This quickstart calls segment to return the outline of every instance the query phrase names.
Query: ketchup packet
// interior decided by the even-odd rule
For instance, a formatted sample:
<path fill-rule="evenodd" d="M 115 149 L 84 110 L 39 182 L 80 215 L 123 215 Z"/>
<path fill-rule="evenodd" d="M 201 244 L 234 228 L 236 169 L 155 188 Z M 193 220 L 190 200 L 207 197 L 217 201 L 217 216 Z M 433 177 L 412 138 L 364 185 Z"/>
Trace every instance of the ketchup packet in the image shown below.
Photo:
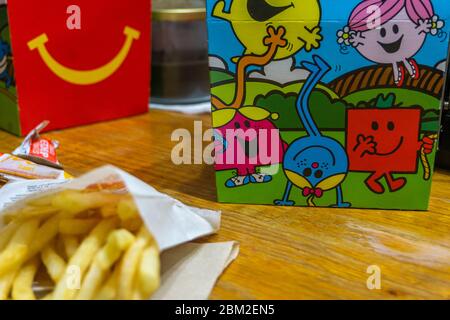
<path fill-rule="evenodd" d="M 27 135 L 22 143 L 12 154 L 24 159 L 29 160 L 35 163 L 59 169 L 63 169 L 57 158 L 56 150 L 60 144 L 56 141 L 41 137 L 39 133 L 49 124 L 49 121 L 45 121 L 40 124 Z"/>

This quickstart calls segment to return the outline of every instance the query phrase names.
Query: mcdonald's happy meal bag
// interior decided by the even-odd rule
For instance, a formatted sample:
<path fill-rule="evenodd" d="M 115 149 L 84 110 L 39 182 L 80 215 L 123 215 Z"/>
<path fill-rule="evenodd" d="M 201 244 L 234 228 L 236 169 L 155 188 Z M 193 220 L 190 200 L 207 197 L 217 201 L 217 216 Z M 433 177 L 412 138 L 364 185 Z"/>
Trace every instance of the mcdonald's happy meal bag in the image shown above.
<path fill-rule="evenodd" d="M 3 59 L 0 69 L 0 127 L 18 135 L 25 134 L 43 120 L 50 120 L 50 125 L 47 130 L 58 129 L 147 112 L 150 81 L 150 0 L 121 1 L 99 0 L 47 0 L 33 1 L 11 0 L 0 5 L 0 60 Z"/>

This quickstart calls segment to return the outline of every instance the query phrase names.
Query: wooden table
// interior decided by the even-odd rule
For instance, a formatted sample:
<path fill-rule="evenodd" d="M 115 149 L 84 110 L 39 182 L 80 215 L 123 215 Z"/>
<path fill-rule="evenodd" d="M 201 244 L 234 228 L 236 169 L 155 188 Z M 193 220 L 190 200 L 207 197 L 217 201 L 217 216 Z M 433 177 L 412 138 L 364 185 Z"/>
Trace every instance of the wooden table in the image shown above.
<path fill-rule="evenodd" d="M 191 205 L 223 211 L 223 223 L 219 233 L 201 241 L 213 242 L 235 240 L 239 241 L 241 246 L 240 255 L 219 280 L 212 294 L 213 299 L 393 299 L 450 298 L 450 173 L 440 171 L 435 175 L 429 212 L 414 212 L 351 210 L 339 210 L 220 204 L 216 202 L 214 172 L 212 167 L 204 165 L 176 166 L 171 162 L 171 150 L 176 143 L 171 141 L 172 131 L 177 128 L 186 128 L 193 131 L 193 120 L 202 120 L 205 129 L 210 127 L 209 116 L 188 116 L 152 110 L 148 115 L 56 132 L 46 135 L 62 142 L 58 157 L 70 173 L 77 175 L 108 163 L 120 167 L 157 188 Z M 379 266 L 381 273 L 381 290 L 368 290 L 367 283 L 369 266 Z M 0 152 L 9 152 L 19 144 L 19 138 L 0 132 Z"/>

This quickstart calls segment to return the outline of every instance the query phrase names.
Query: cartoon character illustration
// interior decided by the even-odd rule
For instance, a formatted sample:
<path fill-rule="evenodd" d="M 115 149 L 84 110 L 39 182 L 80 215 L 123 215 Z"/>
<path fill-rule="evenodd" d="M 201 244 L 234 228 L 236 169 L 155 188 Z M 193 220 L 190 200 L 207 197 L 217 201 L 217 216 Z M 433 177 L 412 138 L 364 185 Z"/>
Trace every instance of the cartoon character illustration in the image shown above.
<path fill-rule="evenodd" d="M 349 19 L 349 25 L 342 30 L 338 31 L 338 43 L 345 45 L 351 45 L 365 58 L 376 63 L 392 65 L 395 84 L 399 87 L 403 86 L 406 75 L 405 69 L 412 78 L 416 80 L 420 78 L 420 68 L 414 57 L 422 48 L 428 34 L 438 35 L 444 26 L 444 22 L 439 19 L 434 13 L 433 5 L 430 0 L 364 0 L 354 9 Z"/>
<path fill-rule="evenodd" d="M 225 10 L 226 2 L 221 0 L 216 3 L 213 12 L 213 16 L 219 18 L 229 21 L 237 37 L 246 49 L 244 55 L 264 55 L 266 48 L 261 41 L 266 35 L 266 30 L 268 25 L 272 26 L 276 29 L 282 25 L 286 30 L 285 39 L 288 43 L 284 47 L 279 49 L 273 60 L 280 60 L 292 56 L 304 48 L 308 51 L 319 47 L 322 38 L 319 25 L 321 14 L 321 8 L 318 0 L 232 0 L 229 12 Z M 248 26 L 251 21 L 251 27 Z"/>
<path fill-rule="evenodd" d="M 8 57 L 11 53 L 10 47 L 9 44 L 1 40 L 0 41 L 0 80 L 1 80 L 5 81 L 5 85 L 7 90 L 11 85 L 13 80 L 8 71 Z"/>
<path fill-rule="evenodd" d="M 379 181 L 384 177 L 390 192 L 394 192 L 403 188 L 407 182 L 406 178 L 394 178 L 393 173 L 417 173 L 418 165 L 418 152 L 420 152 L 425 171 L 430 168 L 425 155 L 432 153 L 436 136 L 425 137 L 420 141 L 421 108 L 393 107 L 388 108 L 367 108 L 349 109 L 347 113 L 347 150 L 350 161 L 350 171 L 363 172 L 370 172 L 370 175 L 365 182 L 368 188 L 375 193 L 380 194 L 385 193 L 385 188 Z M 383 103 L 380 96 L 377 106 Z M 392 96 L 387 98 L 392 100 Z"/>
<path fill-rule="evenodd" d="M 266 183 L 272 181 L 272 176 L 258 172 L 259 167 L 268 163 L 261 163 L 259 146 L 263 145 L 270 150 L 275 150 L 275 154 L 267 155 L 274 158 L 273 165 L 276 159 L 281 159 L 284 151 L 279 132 L 269 119 L 277 119 L 278 114 L 273 114 L 262 108 L 244 105 L 245 97 L 245 91 L 246 71 L 247 67 L 252 65 L 261 66 L 265 65 L 271 61 L 279 49 L 285 47 L 287 43 L 283 38 L 286 30 L 280 26 L 277 30 L 271 26 L 267 30 L 268 35 L 264 40 L 266 51 L 264 55 L 260 56 L 249 55 L 241 57 L 238 63 L 235 95 L 232 104 L 227 104 L 215 96 L 212 97 L 213 112 L 212 117 L 216 135 L 216 170 L 228 170 L 237 169 L 235 175 L 226 181 L 225 185 L 230 188 L 242 186 L 252 183 Z M 261 136 L 262 128 L 268 134 L 264 137 Z M 233 131 L 232 138 L 226 133 Z M 245 159 L 239 162 L 238 159 Z M 272 147 L 272 143 L 277 144 Z"/>
<path fill-rule="evenodd" d="M 291 206 L 295 203 L 289 199 L 293 186 L 300 188 L 303 196 L 307 198 L 307 202 L 309 206 L 315 206 L 314 199 L 321 198 L 326 191 L 336 189 L 337 195 L 336 207 L 350 207 L 351 204 L 343 201 L 343 194 L 341 185 L 348 173 L 348 159 L 345 151 L 339 142 L 333 139 L 322 135 L 310 113 L 309 102 L 310 97 L 313 90 L 319 82 L 332 68 L 319 56 L 313 56 L 314 63 L 303 62 L 303 67 L 309 70 L 311 73 L 301 90 L 297 100 L 297 112 L 307 132 L 308 136 L 300 138 L 293 142 L 289 147 L 284 156 L 283 167 L 286 176 L 288 180 L 282 200 L 274 200 L 275 205 L 282 205 Z"/>

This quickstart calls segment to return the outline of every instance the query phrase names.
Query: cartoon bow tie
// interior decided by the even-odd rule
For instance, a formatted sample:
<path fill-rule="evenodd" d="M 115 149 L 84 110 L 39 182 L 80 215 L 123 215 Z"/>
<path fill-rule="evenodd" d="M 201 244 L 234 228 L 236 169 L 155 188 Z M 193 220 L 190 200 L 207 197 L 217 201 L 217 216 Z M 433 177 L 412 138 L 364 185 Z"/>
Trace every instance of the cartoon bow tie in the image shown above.
<path fill-rule="evenodd" d="M 303 195 L 304 197 L 308 197 L 308 196 L 312 195 L 318 198 L 321 198 L 323 195 L 323 190 L 319 188 L 315 189 L 313 188 L 305 187 L 303 190 Z"/>

